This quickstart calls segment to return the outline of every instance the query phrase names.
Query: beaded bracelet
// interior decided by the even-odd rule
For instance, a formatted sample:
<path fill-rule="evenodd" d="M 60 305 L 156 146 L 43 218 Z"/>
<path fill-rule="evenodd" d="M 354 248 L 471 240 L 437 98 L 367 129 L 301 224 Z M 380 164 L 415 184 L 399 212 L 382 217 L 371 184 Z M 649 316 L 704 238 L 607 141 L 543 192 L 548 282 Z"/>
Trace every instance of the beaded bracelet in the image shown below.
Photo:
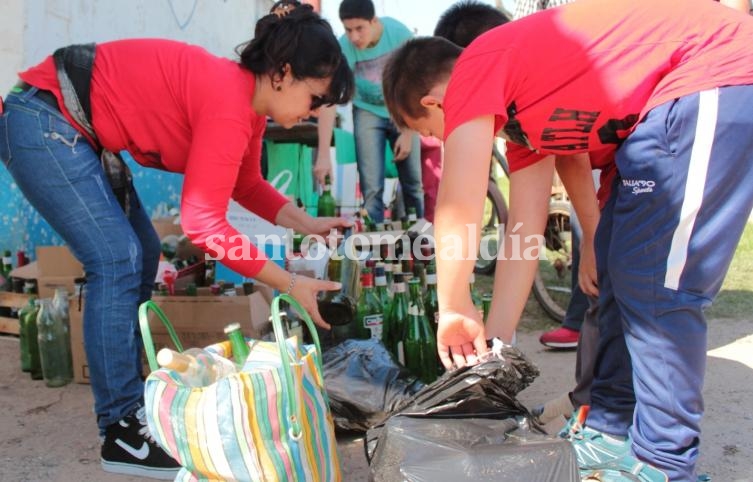
<path fill-rule="evenodd" d="M 291 273 L 290 281 L 286 292 L 285 293 L 286 295 L 290 295 L 293 288 L 294 288 L 296 281 L 297 273 L 293 272 L 294 273 Z"/>

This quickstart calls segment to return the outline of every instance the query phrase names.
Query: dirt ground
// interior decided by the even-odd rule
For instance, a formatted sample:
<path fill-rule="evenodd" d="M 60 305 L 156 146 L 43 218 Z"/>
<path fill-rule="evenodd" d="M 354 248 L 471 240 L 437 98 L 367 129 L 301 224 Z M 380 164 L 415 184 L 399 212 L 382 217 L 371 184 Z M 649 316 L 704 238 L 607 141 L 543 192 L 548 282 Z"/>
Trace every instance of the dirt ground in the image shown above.
<path fill-rule="evenodd" d="M 19 370 L 17 338 L 1 336 L 0 341 L 0 481 L 120 481 L 139 480 L 134 478 L 107 474 L 100 470 L 98 441 L 89 386 L 72 384 L 59 389 L 46 388 L 43 382 L 33 382 Z M 713 481 L 753 481 L 753 321 L 715 320 L 709 325 L 709 346 L 705 393 L 706 413 L 702 426 L 703 435 L 699 470 L 712 476 Z M 519 396 L 523 403 L 532 406 L 559 395 L 570 388 L 575 358 L 573 351 L 554 352 L 544 349 L 537 341 L 538 333 L 519 333 L 519 345 L 541 369 L 542 375 Z M 368 481 L 368 468 L 363 455 L 362 440 L 356 436 L 341 439 L 340 448 L 345 482 Z"/>

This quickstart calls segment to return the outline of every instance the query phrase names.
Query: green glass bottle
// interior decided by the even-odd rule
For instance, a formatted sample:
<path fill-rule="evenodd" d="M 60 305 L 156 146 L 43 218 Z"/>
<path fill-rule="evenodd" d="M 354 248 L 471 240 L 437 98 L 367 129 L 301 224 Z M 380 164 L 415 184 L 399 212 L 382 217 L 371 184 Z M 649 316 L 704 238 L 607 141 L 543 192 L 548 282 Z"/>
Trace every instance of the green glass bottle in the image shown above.
<path fill-rule="evenodd" d="M 3 253 L 2 262 L 2 271 L 3 281 L 2 290 L 7 291 L 12 291 L 11 275 L 10 274 L 13 268 L 12 263 L 11 251 L 6 249 Z"/>
<path fill-rule="evenodd" d="M 237 367 L 243 367 L 250 352 L 250 350 L 241 330 L 241 325 L 238 323 L 230 323 L 224 329 L 224 331 L 231 344 L 231 347 L 233 358 Z"/>
<path fill-rule="evenodd" d="M 373 276 L 370 270 L 364 269 L 361 275 L 361 294 L 357 304 L 356 327 L 356 337 L 360 339 L 381 339 L 383 326 L 383 309 L 381 301 L 374 290 L 373 283 Z"/>
<path fill-rule="evenodd" d="M 479 293 L 475 287 L 475 274 L 471 273 L 469 282 L 469 286 L 471 297 L 473 304 L 477 310 L 481 313 L 483 312 L 483 302 L 481 297 Z"/>
<path fill-rule="evenodd" d="M 344 234 L 344 240 L 338 247 L 337 251 L 328 259 L 327 274 L 329 280 L 340 282 L 342 288 L 338 291 L 323 291 L 319 294 L 318 303 L 318 309 L 324 320 L 331 325 L 349 325 L 355 318 L 357 301 L 360 294 L 359 266 L 358 257 L 352 242 L 348 242 L 352 232 L 349 228 Z M 351 328 L 348 328 L 349 336 L 355 336 Z"/>
<path fill-rule="evenodd" d="M 438 303 L 437 282 L 436 267 L 433 261 L 426 266 L 426 295 L 424 301 L 424 307 L 426 316 L 432 328 L 433 333 L 436 335 L 438 324 Z"/>
<path fill-rule="evenodd" d="M 483 317 L 483 322 L 486 323 L 488 318 L 491 306 L 492 299 L 492 295 L 490 294 L 486 294 L 482 295 Z"/>
<path fill-rule="evenodd" d="M 380 301 L 383 308 L 383 314 L 388 310 L 392 300 L 392 296 L 388 286 L 385 270 L 387 265 L 380 263 L 376 264 L 374 282 L 376 295 Z M 391 270 L 391 264 L 387 264 L 389 265 Z"/>
<path fill-rule="evenodd" d="M 373 232 L 377 231 L 377 226 L 369 215 L 366 209 L 361 208 L 360 213 L 363 222 L 364 232 Z"/>
<path fill-rule="evenodd" d="M 34 300 L 35 307 L 34 311 L 28 314 L 26 322 L 23 326 L 25 331 L 25 336 L 28 344 L 28 348 L 30 363 L 30 375 L 32 380 L 40 380 L 44 378 L 42 369 L 39 345 L 37 323 L 38 316 L 41 305 L 41 300 Z"/>
<path fill-rule="evenodd" d="M 36 303 L 36 298 L 33 297 L 29 299 L 29 303 L 19 311 L 19 330 L 20 352 L 21 368 L 23 372 L 31 372 L 32 368 L 32 361 L 29 346 L 30 346 L 28 337 L 29 331 L 26 326 L 28 322 L 36 325 L 36 318 L 38 310 Z M 37 359 L 38 357 L 38 349 L 37 351 Z M 34 346 L 37 346 L 35 342 Z"/>
<path fill-rule="evenodd" d="M 13 287 L 10 273 L 13 269 L 12 262 L 11 251 L 6 249 L 3 253 L 2 262 L 2 281 L 2 286 L 0 286 L 0 290 L 11 292 L 13 291 Z M 0 316 L 5 317 L 12 317 L 12 310 L 8 307 L 0 307 Z"/>
<path fill-rule="evenodd" d="M 394 294 L 393 299 L 384 322 L 382 337 L 383 344 L 396 358 L 401 364 L 405 365 L 404 341 L 405 331 L 408 315 L 409 300 L 404 280 L 404 275 L 401 273 L 393 273 L 394 287 Z"/>
<path fill-rule="evenodd" d="M 332 217 L 336 216 L 336 202 L 331 192 L 331 182 L 328 174 L 325 178 L 325 182 L 322 194 L 319 198 L 317 208 L 317 217 Z"/>
<path fill-rule="evenodd" d="M 421 288 L 419 279 L 413 279 L 409 283 L 410 296 L 406 335 L 404 343 L 405 357 L 405 364 L 419 379 L 428 384 L 434 382 L 438 376 L 437 369 L 437 347 L 435 337 L 424 311 L 424 305 L 421 294 Z"/>

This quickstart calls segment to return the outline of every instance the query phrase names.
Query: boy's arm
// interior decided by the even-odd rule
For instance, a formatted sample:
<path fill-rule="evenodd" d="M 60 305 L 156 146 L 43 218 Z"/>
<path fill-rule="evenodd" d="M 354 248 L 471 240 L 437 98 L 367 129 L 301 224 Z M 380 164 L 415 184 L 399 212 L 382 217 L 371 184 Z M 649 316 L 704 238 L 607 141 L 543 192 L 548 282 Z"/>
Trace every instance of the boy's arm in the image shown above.
<path fill-rule="evenodd" d="M 435 252 L 437 256 L 437 272 L 439 307 L 439 317 L 437 341 L 440 360 L 449 369 L 453 363 L 459 367 L 475 363 L 475 356 L 486 351 L 484 327 L 470 297 L 469 280 L 475 263 L 472 257 L 478 244 L 480 228 L 486 190 L 479 187 L 485 186 L 488 178 L 491 150 L 493 139 L 493 118 L 489 116 L 472 120 L 456 128 L 446 140 L 442 178 L 439 188 L 435 213 Z"/>
<path fill-rule="evenodd" d="M 435 227 L 440 317 L 438 331 L 438 347 L 441 360 L 447 368 L 454 362 L 457 367 L 474 363 L 476 355 L 486 351 L 485 335 L 498 336 L 509 342 L 527 299 L 538 264 L 538 254 L 545 222 L 554 166 L 553 157 L 546 158 L 511 175 L 511 199 L 510 222 L 503 249 L 504 258 L 509 259 L 518 256 L 518 260 L 498 260 L 494 297 L 485 333 L 484 327 L 471 300 L 468 285 L 480 236 L 480 220 L 482 216 L 489 170 L 490 154 L 494 136 L 493 118 L 489 116 L 475 119 L 456 128 L 445 143 L 443 175 L 439 190 L 435 221 Z M 510 235 L 519 237 L 519 241 L 511 239 Z"/>
<path fill-rule="evenodd" d="M 317 130 L 318 140 L 317 157 L 313 169 L 314 175 L 319 184 L 323 186 L 325 182 L 325 176 L 329 174 L 331 178 L 332 170 L 332 164 L 330 150 L 336 115 L 336 106 L 322 106 L 318 116 Z"/>
<path fill-rule="evenodd" d="M 548 156 L 528 166 L 510 173 L 510 207 L 507 224 L 501 246 L 501 252 L 496 267 L 493 299 L 486 325 L 487 337 L 497 337 L 510 344 L 528 298 L 539 263 L 538 257 L 543 247 L 542 233 L 545 227 L 551 190 L 551 182 L 554 171 L 554 156 Z"/>
<path fill-rule="evenodd" d="M 555 165 L 577 215 L 582 229 L 581 242 L 581 252 L 579 268 L 579 284 L 584 293 L 593 296 L 598 296 L 598 290 L 594 246 L 594 237 L 600 214 L 592 174 L 592 168 L 588 154 L 577 154 L 570 156 L 557 156 Z"/>

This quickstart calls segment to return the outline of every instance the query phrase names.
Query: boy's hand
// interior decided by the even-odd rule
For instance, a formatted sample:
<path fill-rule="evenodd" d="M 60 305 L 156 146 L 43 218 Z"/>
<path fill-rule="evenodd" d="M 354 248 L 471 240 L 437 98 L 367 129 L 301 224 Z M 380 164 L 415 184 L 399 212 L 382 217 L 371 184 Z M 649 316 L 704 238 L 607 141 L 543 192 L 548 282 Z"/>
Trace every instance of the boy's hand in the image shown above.
<path fill-rule="evenodd" d="M 478 312 L 472 307 L 468 313 L 448 312 L 440 314 L 438 326 L 437 342 L 440 359 L 447 370 L 451 369 L 453 364 L 458 368 L 478 363 L 478 356 L 488 351 L 483 323 L 479 318 Z"/>
<path fill-rule="evenodd" d="M 394 154 L 394 162 L 398 162 L 405 159 L 409 156 L 412 149 L 413 131 L 403 131 L 398 137 L 395 143 L 393 154 Z"/>
<path fill-rule="evenodd" d="M 580 258 L 578 270 L 578 282 L 581 289 L 587 296 L 597 297 L 599 296 L 594 246 L 592 242 L 582 241 L 580 249 Z"/>

